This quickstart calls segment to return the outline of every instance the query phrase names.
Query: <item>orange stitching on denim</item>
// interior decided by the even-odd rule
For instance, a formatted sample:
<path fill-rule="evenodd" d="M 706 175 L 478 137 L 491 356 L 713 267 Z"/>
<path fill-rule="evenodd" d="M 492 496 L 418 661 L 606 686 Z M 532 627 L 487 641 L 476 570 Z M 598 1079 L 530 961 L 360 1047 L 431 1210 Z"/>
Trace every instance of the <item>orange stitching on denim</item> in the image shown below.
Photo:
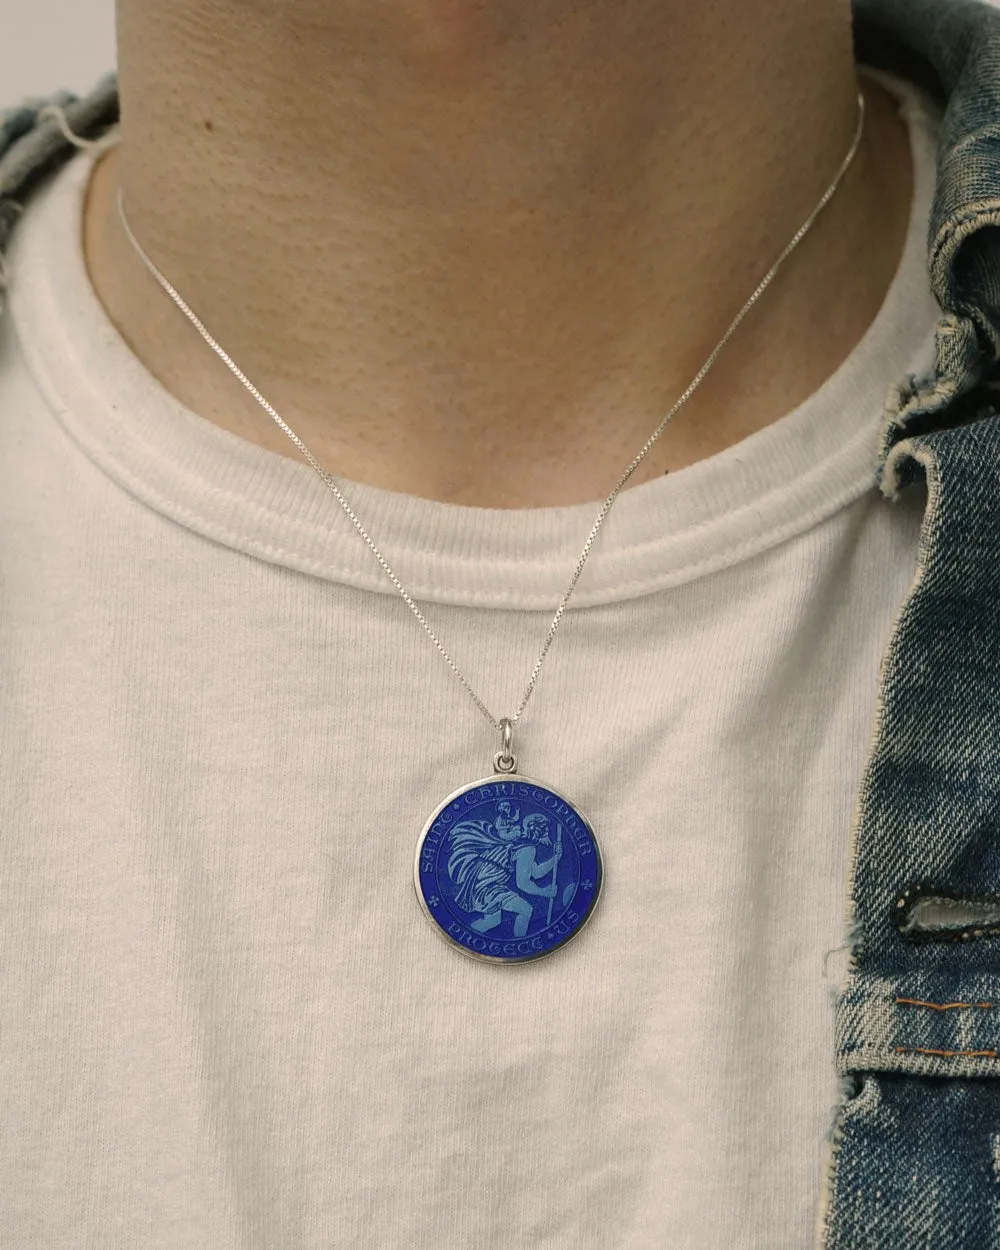
<path fill-rule="evenodd" d="M 973 1008 L 993 1008 L 995 1004 L 984 1002 L 974 1003 L 952 1002 L 942 1004 L 897 997 L 894 1001 L 898 1004 L 913 1005 L 926 1007 L 936 1010 L 966 1009 Z"/>
<path fill-rule="evenodd" d="M 973 1051 L 969 1050 L 956 1051 L 933 1049 L 921 1047 L 910 1048 L 894 1047 L 896 1053 L 917 1053 L 949 1057 L 982 1057 L 997 1058 L 997 1052 L 992 1050 Z"/>

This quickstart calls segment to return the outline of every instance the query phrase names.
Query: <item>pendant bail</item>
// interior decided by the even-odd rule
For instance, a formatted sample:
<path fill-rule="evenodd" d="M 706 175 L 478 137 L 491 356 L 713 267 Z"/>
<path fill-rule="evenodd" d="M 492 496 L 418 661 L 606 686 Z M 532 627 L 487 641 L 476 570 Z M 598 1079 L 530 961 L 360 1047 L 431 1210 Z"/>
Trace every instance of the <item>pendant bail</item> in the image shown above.
<path fill-rule="evenodd" d="M 511 750 L 512 732 L 512 723 L 509 718 L 503 717 L 498 724 L 502 735 L 502 748 L 494 755 L 494 768 L 496 772 L 507 773 L 515 773 L 517 768 L 516 758 Z"/>

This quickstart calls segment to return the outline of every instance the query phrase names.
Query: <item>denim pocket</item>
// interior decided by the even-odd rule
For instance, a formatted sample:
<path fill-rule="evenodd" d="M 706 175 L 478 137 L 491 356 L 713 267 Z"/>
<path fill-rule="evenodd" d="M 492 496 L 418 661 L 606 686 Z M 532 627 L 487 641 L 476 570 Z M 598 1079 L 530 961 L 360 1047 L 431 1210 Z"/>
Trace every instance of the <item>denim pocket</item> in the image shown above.
<path fill-rule="evenodd" d="M 929 973 L 913 973 L 895 983 L 854 972 L 840 1000 L 837 1063 L 844 1079 L 844 1096 L 835 1125 L 818 1244 L 825 1250 L 997 1250 L 1000 1239 L 1000 977 L 974 973 L 961 982 Z"/>

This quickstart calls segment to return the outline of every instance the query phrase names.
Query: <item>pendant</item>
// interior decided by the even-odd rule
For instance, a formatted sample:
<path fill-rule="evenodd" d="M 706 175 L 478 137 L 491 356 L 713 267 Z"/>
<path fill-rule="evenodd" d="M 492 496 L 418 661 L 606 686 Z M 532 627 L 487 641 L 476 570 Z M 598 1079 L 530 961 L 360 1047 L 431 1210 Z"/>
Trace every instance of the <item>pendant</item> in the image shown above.
<path fill-rule="evenodd" d="M 442 937 L 465 955 L 487 962 L 507 964 L 527 962 L 551 954 L 576 936 L 593 913 L 602 885 L 603 867 L 599 846 L 589 821 L 572 803 L 552 787 L 516 774 L 516 759 L 510 751 L 511 723 L 502 719 L 503 748 L 494 756 L 494 774 L 454 790 L 432 813 L 418 840 L 414 873 L 415 889 L 422 909 Z"/>

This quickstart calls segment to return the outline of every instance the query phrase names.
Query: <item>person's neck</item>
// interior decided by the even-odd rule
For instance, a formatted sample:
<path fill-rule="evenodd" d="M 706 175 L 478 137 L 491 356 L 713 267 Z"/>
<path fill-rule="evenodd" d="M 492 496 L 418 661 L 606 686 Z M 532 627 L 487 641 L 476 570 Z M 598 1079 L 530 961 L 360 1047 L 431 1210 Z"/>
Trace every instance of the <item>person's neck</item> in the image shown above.
<path fill-rule="evenodd" d="M 98 164 L 87 200 L 84 241 L 92 282 L 109 315 L 151 372 L 190 409 L 261 446 L 301 460 L 300 453 L 163 292 L 125 237 L 114 198 L 121 183 L 128 220 L 142 246 L 222 346 L 330 472 L 339 477 L 449 502 L 492 507 L 542 507 L 602 500 L 667 412 L 833 178 L 855 132 L 857 83 L 847 5 L 826 0 L 694 4 L 651 0 L 381 1 L 118 0 L 121 144 Z M 865 142 L 836 195 L 630 481 L 631 487 L 715 453 L 779 418 L 815 391 L 854 347 L 879 309 L 899 260 L 913 193 L 907 135 L 887 95 L 868 80 Z"/>

